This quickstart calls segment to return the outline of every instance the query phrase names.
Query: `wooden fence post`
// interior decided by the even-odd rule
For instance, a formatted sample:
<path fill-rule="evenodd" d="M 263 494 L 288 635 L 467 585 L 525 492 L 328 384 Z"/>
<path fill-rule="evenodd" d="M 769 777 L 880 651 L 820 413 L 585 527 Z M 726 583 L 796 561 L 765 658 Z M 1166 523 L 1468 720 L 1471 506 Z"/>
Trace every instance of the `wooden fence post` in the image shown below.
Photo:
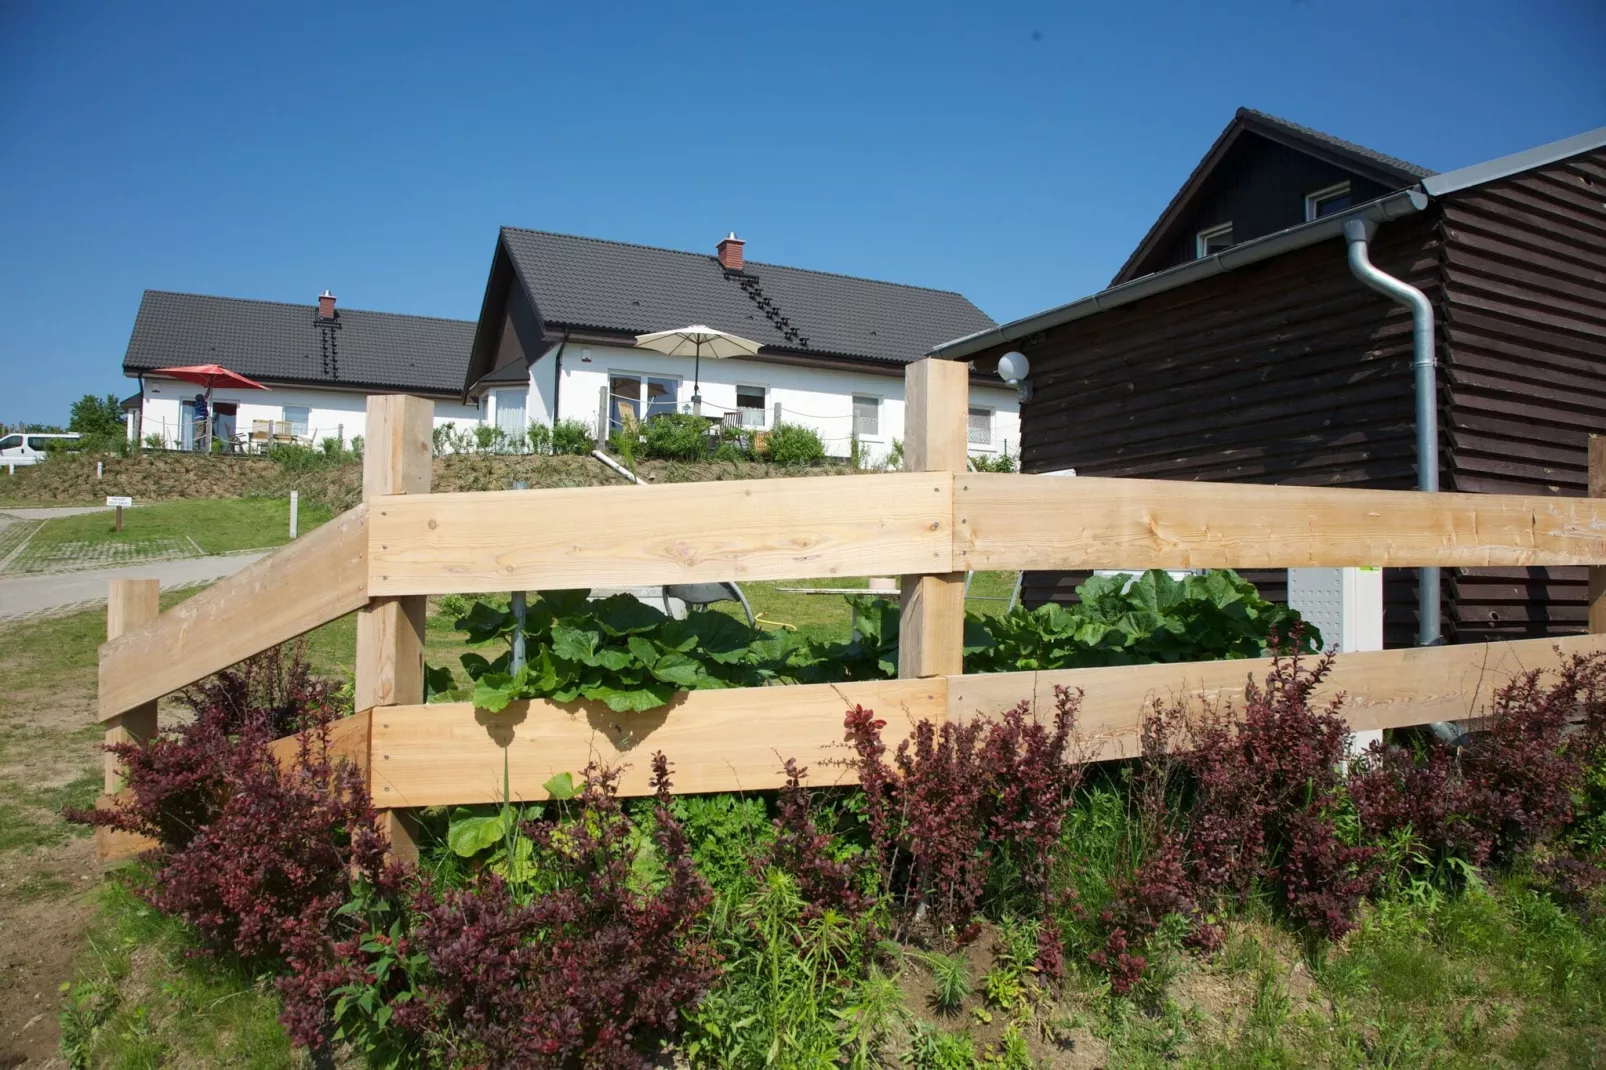
<path fill-rule="evenodd" d="M 1588 629 L 1590 633 L 1606 633 L 1606 566 L 1591 566 L 1588 570 Z M 1588 496 L 1592 498 L 1606 498 L 1606 435 L 1592 435 L 1588 438 Z"/>
<path fill-rule="evenodd" d="M 426 599 L 423 595 L 373 598 L 358 614 L 354 694 L 356 711 L 382 706 L 424 702 L 423 665 Z M 430 489 L 433 402 L 411 396 L 387 395 L 367 398 L 364 462 L 364 499 L 382 495 L 427 493 Z M 398 858 L 415 863 L 417 856 L 412 815 L 404 810 L 382 809 L 383 827 Z"/>
<path fill-rule="evenodd" d="M 107 640 L 111 641 L 157 618 L 159 614 L 159 581 L 154 579 L 114 579 L 110 581 L 107 617 Z M 137 706 L 105 721 L 105 740 L 107 744 L 131 742 L 151 737 L 157 732 L 157 701 L 151 701 Z M 112 795 L 122 789 L 124 769 L 115 755 L 107 752 L 104 756 L 104 794 Z"/>
<path fill-rule="evenodd" d="M 905 384 L 905 466 L 908 471 L 964 473 L 969 449 L 967 430 L 969 370 L 967 363 L 928 358 L 907 365 Z M 903 576 L 899 666 L 901 679 L 963 673 L 964 572 Z M 941 518 L 945 524 L 952 524 L 952 515 Z"/>

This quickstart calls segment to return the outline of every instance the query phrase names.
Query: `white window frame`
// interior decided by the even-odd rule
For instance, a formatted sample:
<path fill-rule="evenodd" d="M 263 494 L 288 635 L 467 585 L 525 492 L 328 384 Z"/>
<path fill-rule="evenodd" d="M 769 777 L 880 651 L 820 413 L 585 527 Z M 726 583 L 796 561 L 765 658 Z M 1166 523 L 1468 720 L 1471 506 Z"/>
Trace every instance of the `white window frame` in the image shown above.
<path fill-rule="evenodd" d="M 852 434 L 861 441 L 879 442 L 885 439 L 884 396 L 862 392 L 855 392 L 850 395 L 850 418 L 852 422 Z M 857 402 L 860 399 L 872 400 L 875 404 L 876 420 L 876 431 L 872 433 L 860 433 L 858 425 Z"/>
<path fill-rule="evenodd" d="M 969 405 L 967 413 L 967 447 L 982 452 L 991 452 L 996 450 L 997 446 L 995 427 L 996 409 L 987 406 Z M 986 441 L 979 441 L 974 438 L 975 429 L 970 425 L 970 417 L 984 414 L 987 418 L 986 432 L 987 436 Z"/>
<path fill-rule="evenodd" d="M 640 392 L 637 397 L 637 421 L 642 422 L 649 418 L 648 409 L 650 404 L 647 398 L 648 382 L 651 378 L 675 384 L 672 412 L 680 412 L 680 402 L 683 384 L 683 376 L 658 372 L 643 372 L 619 368 L 613 368 L 606 371 L 610 402 L 607 414 L 609 430 L 615 430 L 613 419 L 613 378 L 634 378 L 640 383 Z"/>
<path fill-rule="evenodd" d="M 1196 260 L 1211 255 L 1208 251 L 1209 239 L 1225 236 L 1229 238 L 1229 248 L 1232 243 L 1231 238 L 1233 225 L 1230 220 L 1224 223 L 1201 230 L 1196 235 Z"/>
<path fill-rule="evenodd" d="M 311 432 L 310 418 L 311 414 L 311 406 L 305 405 L 283 405 L 281 409 L 281 422 L 285 425 L 292 437 L 307 438 Z M 305 414 L 298 433 L 296 423 L 290 414 L 294 409 Z"/>
<path fill-rule="evenodd" d="M 767 425 L 770 408 L 770 388 L 763 385 L 738 383 L 735 387 L 737 403 L 733 409 L 738 415 L 738 426 L 748 429 L 764 429 Z M 756 391 L 763 399 L 758 408 L 745 407 L 739 404 L 740 396 L 743 391 L 752 392 Z"/>
<path fill-rule="evenodd" d="M 1309 222 L 1319 218 L 1318 209 L 1324 201 L 1351 194 L 1351 184 L 1349 179 L 1324 188 L 1307 193 L 1304 198 L 1305 212 L 1305 220 Z"/>

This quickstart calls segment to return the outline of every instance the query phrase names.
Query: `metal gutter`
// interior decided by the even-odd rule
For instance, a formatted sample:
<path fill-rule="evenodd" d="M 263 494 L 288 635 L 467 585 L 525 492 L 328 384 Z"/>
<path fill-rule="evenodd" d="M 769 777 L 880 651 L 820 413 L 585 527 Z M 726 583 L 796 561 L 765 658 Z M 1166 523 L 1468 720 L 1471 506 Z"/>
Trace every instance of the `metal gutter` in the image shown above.
<path fill-rule="evenodd" d="M 1517 153 L 1423 179 L 1421 185 L 1428 195 L 1437 197 L 1553 163 L 1606 146 L 1606 126 Z"/>
<path fill-rule="evenodd" d="M 1205 279 L 1342 236 L 1346 222 L 1354 219 L 1378 224 L 1422 211 L 1430 202 L 1421 189 L 1411 188 L 1370 201 L 1338 215 L 1325 217 L 1236 245 L 1216 254 L 1115 286 L 1082 299 L 935 346 L 929 355 L 945 359 L 963 359 L 994 345 L 1014 341 L 1056 326 L 1125 305 Z"/>

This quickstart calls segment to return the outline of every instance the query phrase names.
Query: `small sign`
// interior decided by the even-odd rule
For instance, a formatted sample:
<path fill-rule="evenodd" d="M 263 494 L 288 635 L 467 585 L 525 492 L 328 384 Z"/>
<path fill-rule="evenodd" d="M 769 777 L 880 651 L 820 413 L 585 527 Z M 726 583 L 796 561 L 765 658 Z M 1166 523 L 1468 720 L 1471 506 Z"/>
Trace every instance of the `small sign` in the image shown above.
<path fill-rule="evenodd" d="M 106 506 L 110 508 L 132 507 L 134 503 L 132 496 L 108 496 L 105 501 Z"/>

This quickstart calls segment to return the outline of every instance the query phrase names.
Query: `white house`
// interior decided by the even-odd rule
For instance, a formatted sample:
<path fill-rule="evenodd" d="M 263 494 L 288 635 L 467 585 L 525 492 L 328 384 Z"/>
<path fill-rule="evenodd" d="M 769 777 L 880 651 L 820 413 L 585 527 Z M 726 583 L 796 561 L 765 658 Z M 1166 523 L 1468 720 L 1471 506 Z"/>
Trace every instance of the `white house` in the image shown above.
<path fill-rule="evenodd" d="M 616 429 L 627 409 L 639 420 L 664 412 L 693 411 L 753 429 L 771 428 L 778 420 L 816 428 L 831 456 L 848 457 L 856 436 L 863 457 L 884 456 L 903 435 L 903 368 L 942 341 L 992 326 L 994 321 L 957 293 L 747 261 L 742 240 L 730 235 L 709 255 L 514 228 L 501 229 L 464 383 L 464 396 L 479 403 L 484 418 L 514 434 L 532 421 L 578 420 L 595 429 L 604 418 Z M 1019 415 L 1016 394 L 993 375 L 972 380 L 971 447 L 977 454 L 1018 453 Z M 762 343 L 754 358 L 694 361 L 633 347 L 635 335 L 702 323 Z"/>
<path fill-rule="evenodd" d="M 478 422 L 478 409 L 460 398 L 475 328 L 473 322 L 338 308 L 329 293 L 305 305 L 147 290 L 144 294 L 124 360 L 124 374 L 140 379 L 140 392 L 124 402 L 131 438 L 152 442 L 157 435 L 168 448 L 191 448 L 204 429 L 195 420 L 195 400 L 202 387 L 154 374 L 159 368 L 216 363 L 269 387 L 267 391 L 216 388 L 211 403 L 214 438 L 231 443 L 249 441 L 254 432 L 314 445 L 331 438 L 346 444 L 364 434 L 366 396 L 375 393 L 409 393 L 434 399 L 436 424 Z"/>

